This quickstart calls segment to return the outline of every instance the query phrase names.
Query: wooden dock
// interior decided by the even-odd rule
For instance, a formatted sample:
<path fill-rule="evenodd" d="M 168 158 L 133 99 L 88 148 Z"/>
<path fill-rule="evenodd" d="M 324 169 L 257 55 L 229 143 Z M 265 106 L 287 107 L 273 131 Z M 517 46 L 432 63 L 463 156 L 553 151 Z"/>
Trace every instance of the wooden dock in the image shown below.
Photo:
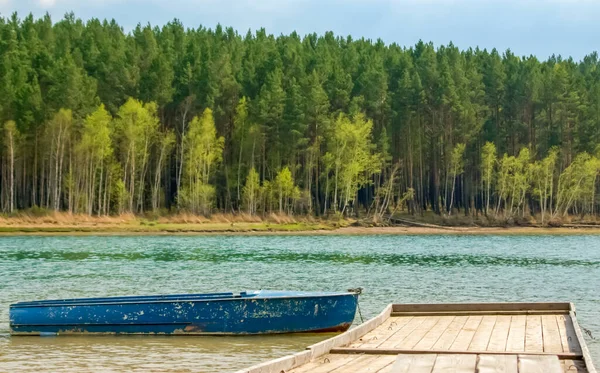
<path fill-rule="evenodd" d="M 561 373 L 565 372 L 596 373 L 577 321 L 574 305 L 568 303 L 484 303 L 476 304 L 390 304 L 380 315 L 340 335 L 308 347 L 305 351 L 264 363 L 242 370 L 236 373 L 349 373 L 368 372 L 391 373 L 431 373 L 446 372 L 469 373 Z"/>

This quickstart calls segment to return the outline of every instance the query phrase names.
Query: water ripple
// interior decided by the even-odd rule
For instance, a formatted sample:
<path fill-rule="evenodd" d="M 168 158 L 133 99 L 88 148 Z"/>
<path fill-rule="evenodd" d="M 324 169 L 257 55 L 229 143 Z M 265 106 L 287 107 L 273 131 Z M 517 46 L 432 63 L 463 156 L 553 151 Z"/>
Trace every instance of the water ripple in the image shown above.
<path fill-rule="evenodd" d="M 194 371 L 211 372 L 234 371 L 253 363 L 302 349 L 325 336 L 299 336 L 244 338 L 143 338 L 136 337 L 26 338 L 8 338 L 8 305 L 17 301 L 49 298 L 226 291 L 237 291 L 249 289 L 340 290 L 360 286 L 366 288 L 360 302 L 364 317 L 374 316 L 391 302 L 570 301 L 576 303 L 580 324 L 600 336 L 600 239 L 596 236 L 301 236 L 95 237 L 48 237 L 0 237 L 0 370 L 26 372 L 49 371 Z M 588 340 L 590 350 L 596 360 L 600 359 L 600 340 Z"/>
<path fill-rule="evenodd" d="M 280 252 L 276 253 L 268 252 L 216 252 L 211 250 L 177 251 L 121 252 L 117 253 L 97 252 L 71 252 L 52 250 L 33 251 L 29 250 L 4 253 L 2 261 L 43 260 L 65 262 L 90 261 L 123 261 L 128 262 L 142 260 L 147 260 L 159 262 L 188 262 L 186 261 L 217 263 L 236 262 L 258 262 L 329 263 L 342 265 L 349 264 L 408 266 L 418 266 L 433 267 L 446 266 L 450 267 L 459 266 L 520 266 L 524 267 L 539 266 L 584 267 L 600 267 L 600 260 L 509 256 L 487 255 L 451 254 L 442 255 L 422 254 L 394 254 L 376 253 L 359 255 L 350 253 L 339 252 L 335 253 Z"/>

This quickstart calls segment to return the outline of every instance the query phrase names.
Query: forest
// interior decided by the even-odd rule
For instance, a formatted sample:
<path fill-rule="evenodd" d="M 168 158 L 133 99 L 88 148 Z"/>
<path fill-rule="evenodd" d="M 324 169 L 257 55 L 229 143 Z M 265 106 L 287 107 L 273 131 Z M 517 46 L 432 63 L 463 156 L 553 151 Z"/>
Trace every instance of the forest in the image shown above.
<path fill-rule="evenodd" d="M 140 25 L 128 32 L 114 20 L 81 20 L 71 13 L 55 23 L 49 15 L 39 18 L 14 14 L 0 19 L 0 210 L 6 214 L 35 209 L 93 215 L 190 213 L 208 216 L 216 212 L 262 215 L 273 213 L 315 216 L 387 216 L 396 213 L 480 216 L 509 219 L 534 217 L 543 224 L 569 216 L 592 217 L 599 215 L 600 133 L 600 62 L 595 51 L 578 61 L 556 55 L 542 61 L 535 56 L 517 56 L 509 50 L 461 49 L 452 44 L 437 46 L 422 41 L 411 47 L 326 33 L 322 35 L 272 35 L 263 29 L 243 34 L 224 26 L 187 28 L 176 20 L 162 26 Z"/>

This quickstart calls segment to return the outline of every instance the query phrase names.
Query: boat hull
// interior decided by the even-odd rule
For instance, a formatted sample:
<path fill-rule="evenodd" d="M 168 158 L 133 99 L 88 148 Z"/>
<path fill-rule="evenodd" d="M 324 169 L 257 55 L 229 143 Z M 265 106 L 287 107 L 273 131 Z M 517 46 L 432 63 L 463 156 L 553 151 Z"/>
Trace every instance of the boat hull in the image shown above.
<path fill-rule="evenodd" d="M 312 332 L 342 332 L 349 328 L 355 316 L 358 295 L 351 293 L 326 293 L 270 292 L 243 292 L 237 296 L 230 294 L 207 294 L 155 297 L 132 297 L 83 299 L 18 303 L 10 306 L 10 326 L 12 335 L 107 334 L 211 335 L 240 335 Z"/>

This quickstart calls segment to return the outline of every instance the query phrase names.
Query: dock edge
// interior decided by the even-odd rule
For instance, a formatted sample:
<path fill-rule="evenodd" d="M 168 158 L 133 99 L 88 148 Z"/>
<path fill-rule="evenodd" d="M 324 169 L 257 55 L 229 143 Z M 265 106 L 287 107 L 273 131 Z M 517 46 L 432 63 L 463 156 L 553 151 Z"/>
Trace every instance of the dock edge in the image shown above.
<path fill-rule="evenodd" d="M 583 357 L 588 373 L 598 373 L 594 366 L 590 353 L 577 320 L 575 307 L 574 303 L 446 303 L 444 304 L 390 304 L 378 315 L 362 324 L 339 335 L 309 346 L 303 351 L 265 362 L 240 370 L 234 373 L 278 373 L 285 372 L 298 367 L 329 353 L 333 349 L 347 345 L 357 340 L 382 324 L 393 314 L 408 312 L 423 313 L 433 312 L 451 314 L 466 311 L 475 312 L 479 311 L 488 312 L 493 310 L 502 312 L 523 311 L 531 309 L 535 306 L 537 310 L 564 310 L 571 318 L 578 342 L 581 348 Z"/>

